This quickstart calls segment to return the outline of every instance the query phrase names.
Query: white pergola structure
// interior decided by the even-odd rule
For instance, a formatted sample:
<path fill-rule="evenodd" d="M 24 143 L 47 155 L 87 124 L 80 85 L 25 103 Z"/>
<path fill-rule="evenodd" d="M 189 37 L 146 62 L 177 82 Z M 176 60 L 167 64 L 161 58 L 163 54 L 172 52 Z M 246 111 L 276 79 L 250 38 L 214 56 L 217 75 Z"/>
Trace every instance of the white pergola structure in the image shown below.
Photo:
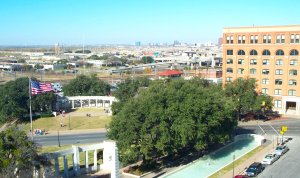
<path fill-rule="evenodd" d="M 69 102 L 73 110 L 74 109 L 80 107 L 80 108 L 87 107 L 94 107 L 98 108 L 100 107 L 105 109 L 106 108 L 110 108 L 112 104 L 112 103 L 116 101 L 116 98 L 111 96 L 68 96 L 70 97 L 66 97 Z"/>

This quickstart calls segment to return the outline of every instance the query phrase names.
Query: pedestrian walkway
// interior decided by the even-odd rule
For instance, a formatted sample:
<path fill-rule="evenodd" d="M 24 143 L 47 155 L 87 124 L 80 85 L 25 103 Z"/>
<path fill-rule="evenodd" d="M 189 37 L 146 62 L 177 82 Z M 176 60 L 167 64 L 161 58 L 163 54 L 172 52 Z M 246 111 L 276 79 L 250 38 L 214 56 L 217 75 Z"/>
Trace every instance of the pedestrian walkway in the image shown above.
<path fill-rule="evenodd" d="M 225 174 L 220 177 L 225 178 L 232 178 L 233 176 L 233 172 L 236 174 L 234 175 L 239 175 L 243 174 L 246 168 L 254 162 L 261 162 L 265 155 L 272 152 L 275 146 L 269 139 L 268 142 L 266 146 L 260 151 L 248 159 L 244 162 L 234 167 L 234 171 L 233 170 L 233 169 L 230 170 Z"/>
<path fill-rule="evenodd" d="M 106 128 L 101 128 L 97 129 L 92 129 L 76 130 L 67 130 L 59 131 L 60 135 L 77 134 L 93 133 L 106 133 Z M 46 135 L 57 135 L 57 131 L 48 131 L 47 130 Z"/>

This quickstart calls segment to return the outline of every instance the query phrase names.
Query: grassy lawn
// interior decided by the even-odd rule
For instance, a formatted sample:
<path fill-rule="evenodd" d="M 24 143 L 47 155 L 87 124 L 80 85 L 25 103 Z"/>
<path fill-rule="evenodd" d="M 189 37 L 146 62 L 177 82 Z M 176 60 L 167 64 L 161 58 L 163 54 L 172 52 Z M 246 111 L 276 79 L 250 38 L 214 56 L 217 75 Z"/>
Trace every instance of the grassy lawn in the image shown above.
<path fill-rule="evenodd" d="M 244 162 L 251 157 L 265 148 L 266 146 L 262 145 L 264 146 L 260 146 L 251 151 L 242 157 L 238 159 L 235 161 L 234 162 L 235 167 L 240 165 L 240 164 Z M 223 175 L 232 170 L 233 166 L 232 162 L 231 164 L 228 165 L 222 169 L 210 176 L 209 178 L 219 178 L 221 174 L 222 175 Z"/>
<path fill-rule="evenodd" d="M 69 130 L 75 130 L 94 129 L 105 128 L 105 126 L 109 124 L 111 120 L 111 116 L 106 115 L 101 112 L 105 112 L 100 109 L 92 108 L 83 108 L 67 114 L 63 118 L 61 115 L 54 117 L 40 118 L 33 121 L 33 129 L 40 129 L 50 131 L 56 131 L 59 129 L 60 131 Z M 26 132 L 30 130 L 30 122 L 26 122 L 21 124 L 21 128 L 22 126 Z M 90 113 L 91 115 L 90 117 L 86 117 L 86 113 Z M 64 126 L 65 127 L 60 127 L 61 122 Z"/>
<path fill-rule="evenodd" d="M 41 153 L 48 153 L 57 151 L 62 150 L 71 149 L 72 147 L 72 145 L 65 145 L 61 147 L 56 146 L 52 146 L 40 147 L 42 148 L 38 151 Z M 94 153 L 93 151 L 89 151 L 88 156 L 88 161 L 90 166 L 94 164 L 93 160 L 94 158 Z M 80 155 L 80 165 L 81 167 L 85 167 L 85 152 L 82 152 L 78 155 Z M 102 164 L 103 160 L 102 159 L 102 151 L 100 150 L 98 150 L 97 159 L 97 163 L 98 165 Z M 70 169 L 72 169 L 73 165 L 72 159 L 72 155 L 68 155 L 67 157 L 69 170 Z M 63 171 L 64 169 L 63 161 L 63 157 L 59 157 L 58 162 L 59 160 L 59 167 L 60 171 Z M 51 162 L 54 167 L 54 160 L 51 161 Z M 76 145 L 79 146 L 81 145 Z"/>

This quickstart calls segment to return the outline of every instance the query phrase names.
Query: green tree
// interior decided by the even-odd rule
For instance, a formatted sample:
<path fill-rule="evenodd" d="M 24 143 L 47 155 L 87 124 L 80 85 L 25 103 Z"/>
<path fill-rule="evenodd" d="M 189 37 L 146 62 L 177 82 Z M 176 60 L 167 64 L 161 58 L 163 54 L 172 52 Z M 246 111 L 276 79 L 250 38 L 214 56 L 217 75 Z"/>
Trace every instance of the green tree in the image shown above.
<path fill-rule="evenodd" d="M 234 117 L 234 106 L 232 101 L 225 96 L 225 93 L 221 86 L 210 84 L 203 80 L 196 79 L 188 81 L 180 80 L 160 81 L 151 82 L 148 88 L 141 89 L 132 97 L 127 97 L 126 101 L 117 113 L 113 117 L 111 124 L 109 126 L 108 137 L 117 140 L 118 147 L 120 151 L 121 160 L 126 163 L 134 161 L 140 156 L 142 156 L 144 165 L 152 161 L 157 157 L 176 154 L 184 150 L 192 150 L 190 149 L 201 150 L 206 149 L 215 144 L 224 143 L 229 139 L 237 123 Z"/>
<path fill-rule="evenodd" d="M 100 60 L 100 59 L 98 55 L 92 55 L 88 57 L 88 59 L 99 60 Z"/>
<path fill-rule="evenodd" d="M 0 122 L 5 122 L 9 120 L 15 119 L 19 119 L 23 120 L 25 119 L 24 115 L 29 115 L 29 78 L 19 78 L 15 80 L 7 82 L 6 84 L 0 86 Z M 32 96 L 32 111 L 36 111 L 41 112 L 41 111 L 48 112 L 50 111 L 52 107 L 56 100 L 56 96 L 52 92 L 41 94 Z"/>
<path fill-rule="evenodd" d="M 110 90 L 110 85 L 107 83 L 97 78 L 96 75 L 92 75 L 89 77 L 84 75 L 80 75 L 75 79 L 71 80 L 68 84 L 63 87 L 63 91 L 66 96 L 104 96 L 109 94 Z"/>
<path fill-rule="evenodd" d="M 118 83 L 117 89 L 113 94 L 118 100 L 118 102 L 114 102 L 112 106 L 112 111 L 115 115 L 118 111 L 120 111 L 122 107 L 128 100 L 136 95 L 137 95 L 138 92 L 140 88 L 148 87 L 150 83 L 150 81 L 148 78 L 144 77 L 139 77 L 141 78 L 134 78 L 136 79 L 129 78 L 125 79 L 125 81 L 119 84 Z"/>
<path fill-rule="evenodd" d="M 41 112 L 51 113 L 53 106 L 55 106 L 56 100 L 56 95 L 52 92 L 46 92 L 48 93 L 44 93 L 32 96 L 32 111 Z"/>
<path fill-rule="evenodd" d="M 12 119 L 21 118 L 25 114 L 30 112 L 28 112 L 29 86 L 29 79 L 27 78 L 19 78 L 15 80 L 7 82 L 6 84 L 0 86 L 0 99 L 1 97 L 0 104 L 0 122 L 5 122 Z"/>
<path fill-rule="evenodd" d="M 26 60 L 22 58 L 23 59 L 18 59 L 18 61 L 16 62 L 21 63 L 26 63 Z"/>
<path fill-rule="evenodd" d="M 0 177 L 12 178 L 19 177 L 25 178 L 33 177 L 32 172 L 33 172 L 33 168 L 38 166 L 42 164 L 43 165 L 48 162 L 46 160 L 37 154 L 38 148 L 35 143 L 30 140 L 29 139 L 24 131 L 19 130 L 16 126 L 10 127 L 4 131 L 0 133 Z"/>
<path fill-rule="evenodd" d="M 151 63 L 155 62 L 154 61 L 153 57 L 149 56 L 143 56 L 141 60 L 144 64 Z"/>
<path fill-rule="evenodd" d="M 37 64 L 33 67 L 36 69 L 43 69 L 45 67 L 41 64 Z"/>
<path fill-rule="evenodd" d="M 256 83 L 255 79 L 251 79 L 247 78 L 247 79 L 240 78 L 236 80 L 225 85 L 225 92 L 228 97 L 231 97 L 234 102 L 238 120 L 240 120 L 240 117 L 242 113 L 253 112 L 261 112 L 263 100 L 265 103 L 264 109 L 271 109 L 272 107 L 272 98 L 266 95 L 259 95 L 256 91 Z"/>

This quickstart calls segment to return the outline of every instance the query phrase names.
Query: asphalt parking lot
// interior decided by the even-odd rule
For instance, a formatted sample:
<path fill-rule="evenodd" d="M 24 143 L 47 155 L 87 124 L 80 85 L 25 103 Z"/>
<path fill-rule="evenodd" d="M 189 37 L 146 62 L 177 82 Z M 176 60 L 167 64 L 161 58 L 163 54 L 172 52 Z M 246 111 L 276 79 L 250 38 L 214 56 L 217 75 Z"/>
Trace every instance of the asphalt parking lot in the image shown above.
<path fill-rule="evenodd" d="M 285 154 L 283 155 L 275 162 L 272 165 L 266 166 L 265 170 L 256 177 L 263 178 L 296 178 L 300 177 L 300 136 L 293 136 L 293 140 L 291 140 L 287 143 L 285 144 L 289 147 L 289 151 Z M 261 160 L 263 159 L 262 157 Z"/>

